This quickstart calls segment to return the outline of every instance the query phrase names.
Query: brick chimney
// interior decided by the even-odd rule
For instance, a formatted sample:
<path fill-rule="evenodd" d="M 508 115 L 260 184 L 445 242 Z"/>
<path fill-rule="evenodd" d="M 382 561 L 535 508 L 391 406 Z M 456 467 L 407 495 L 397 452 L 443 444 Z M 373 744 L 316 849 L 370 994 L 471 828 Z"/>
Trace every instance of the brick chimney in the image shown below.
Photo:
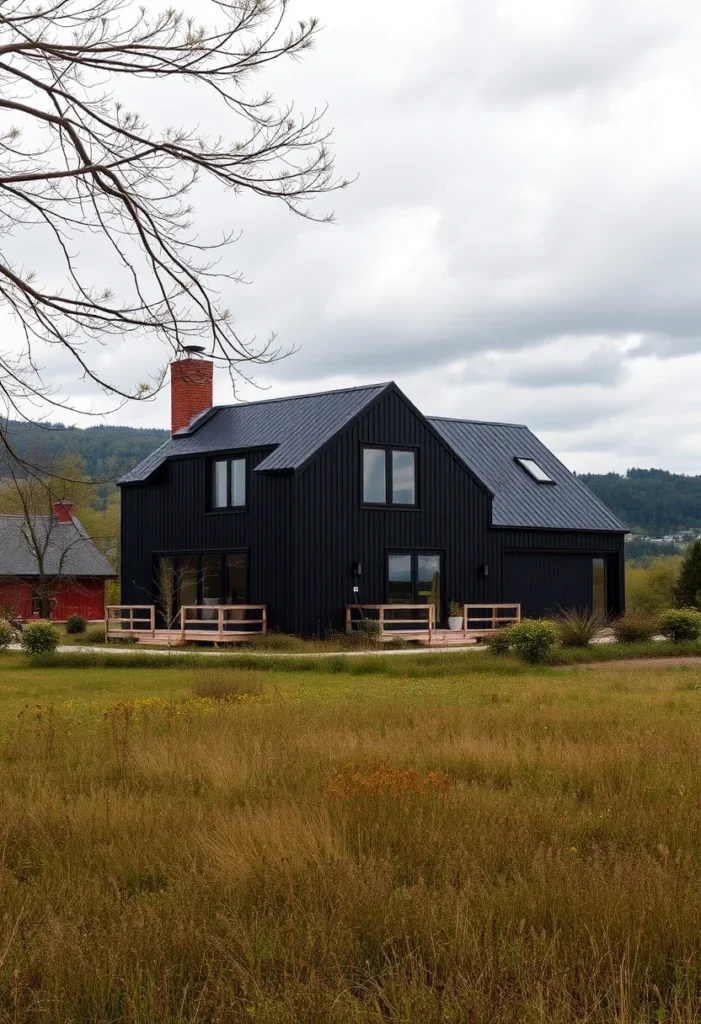
<path fill-rule="evenodd" d="M 67 500 L 55 501 L 52 506 L 53 512 L 58 522 L 64 523 L 71 522 L 75 506 L 73 502 Z"/>
<path fill-rule="evenodd" d="M 171 392 L 171 433 L 173 434 L 189 426 L 194 418 L 212 407 L 213 399 L 213 362 L 189 356 L 172 362 L 170 366 Z"/>

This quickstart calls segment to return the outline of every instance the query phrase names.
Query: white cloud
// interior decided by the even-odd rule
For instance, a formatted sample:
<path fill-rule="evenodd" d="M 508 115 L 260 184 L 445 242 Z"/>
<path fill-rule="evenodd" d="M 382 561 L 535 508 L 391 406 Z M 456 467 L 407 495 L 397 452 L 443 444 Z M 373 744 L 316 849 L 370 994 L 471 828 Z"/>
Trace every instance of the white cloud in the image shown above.
<path fill-rule="evenodd" d="M 689 0 L 623 0 L 437 1 L 428 8 L 415 3 L 325 0 L 319 46 L 303 63 L 273 69 L 272 84 L 281 98 L 295 97 L 305 111 L 328 101 L 340 171 L 360 176 L 353 188 L 318 205 L 337 208 L 338 225 L 326 227 L 301 222 L 273 204 L 225 197 L 203 187 L 197 195 L 198 222 L 206 233 L 241 227 L 244 234 L 229 258 L 251 281 L 226 295 L 242 332 L 262 336 L 277 329 L 282 344 L 300 346 L 298 355 L 258 375 L 273 395 L 394 377 L 424 411 L 527 422 L 577 469 L 623 469 L 632 464 L 701 472 L 701 423 L 696 396 L 701 360 L 701 137 L 695 128 L 701 92 L 701 9 Z M 121 383 L 144 378 L 162 362 L 164 353 L 125 342 L 101 354 Z M 197 109 L 198 94 L 166 98 L 159 87 L 144 104 L 152 118 L 167 118 L 176 106 L 183 120 L 207 122 L 208 112 Z M 122 410 L 117 422 L 167 423 L 166 395 L 151 404 Z M 51 352 L 46 365 L 53 379 L 81 392 L 64 355 Z M 227 400 L 226 381 L 218 382 L 217 401 Z"/>

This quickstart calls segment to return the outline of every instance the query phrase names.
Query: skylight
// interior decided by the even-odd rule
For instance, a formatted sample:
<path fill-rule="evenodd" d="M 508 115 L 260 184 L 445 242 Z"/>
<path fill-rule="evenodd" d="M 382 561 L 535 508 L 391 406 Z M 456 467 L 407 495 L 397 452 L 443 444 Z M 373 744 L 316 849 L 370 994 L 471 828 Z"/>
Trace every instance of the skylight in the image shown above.
<path fill-rule="evenodd" d="M 555 482 L 533 459 L 516 457 L 515 461 L 537 482 L 543 484 L 554 484 Z"/>

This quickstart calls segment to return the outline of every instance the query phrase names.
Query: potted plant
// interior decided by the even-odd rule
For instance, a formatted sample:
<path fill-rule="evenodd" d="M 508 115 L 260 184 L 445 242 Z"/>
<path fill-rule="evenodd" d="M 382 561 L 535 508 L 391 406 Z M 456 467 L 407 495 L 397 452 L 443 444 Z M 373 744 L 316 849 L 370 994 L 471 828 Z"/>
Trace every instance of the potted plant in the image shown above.
<path fill-rule="evenodd" d="M 463 607 L 455 601 L 450 601 L 448 605 L 448 625 L 451 630 L 459 630 L 463 629 Z"/>

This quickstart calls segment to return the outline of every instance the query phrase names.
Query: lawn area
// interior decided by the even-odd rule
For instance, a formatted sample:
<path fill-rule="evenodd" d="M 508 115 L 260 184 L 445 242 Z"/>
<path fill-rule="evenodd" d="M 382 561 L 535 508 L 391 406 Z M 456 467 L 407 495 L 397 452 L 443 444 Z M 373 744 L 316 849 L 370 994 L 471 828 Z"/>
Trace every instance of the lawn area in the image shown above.
<path fill-rule="evenodd" d="M 0 916 L 0 1021 L 48 1021 L 309 1024 L 460 1024 L 469 1022 L 583 1024 L 701 1021 L 701 672 L 696 666 L 633 668 L 620 665 L 528 668 L 480 654 L 256 662 L 242 658 L 213 666 L 202 659 L 107 664 L 65 655 L 49 666 L 31 665 L 20 655 L 0 655 L 0 801 L 2 912 Z M 192 694 L 224 683 L 242 696 L 220 701 Z"/>

